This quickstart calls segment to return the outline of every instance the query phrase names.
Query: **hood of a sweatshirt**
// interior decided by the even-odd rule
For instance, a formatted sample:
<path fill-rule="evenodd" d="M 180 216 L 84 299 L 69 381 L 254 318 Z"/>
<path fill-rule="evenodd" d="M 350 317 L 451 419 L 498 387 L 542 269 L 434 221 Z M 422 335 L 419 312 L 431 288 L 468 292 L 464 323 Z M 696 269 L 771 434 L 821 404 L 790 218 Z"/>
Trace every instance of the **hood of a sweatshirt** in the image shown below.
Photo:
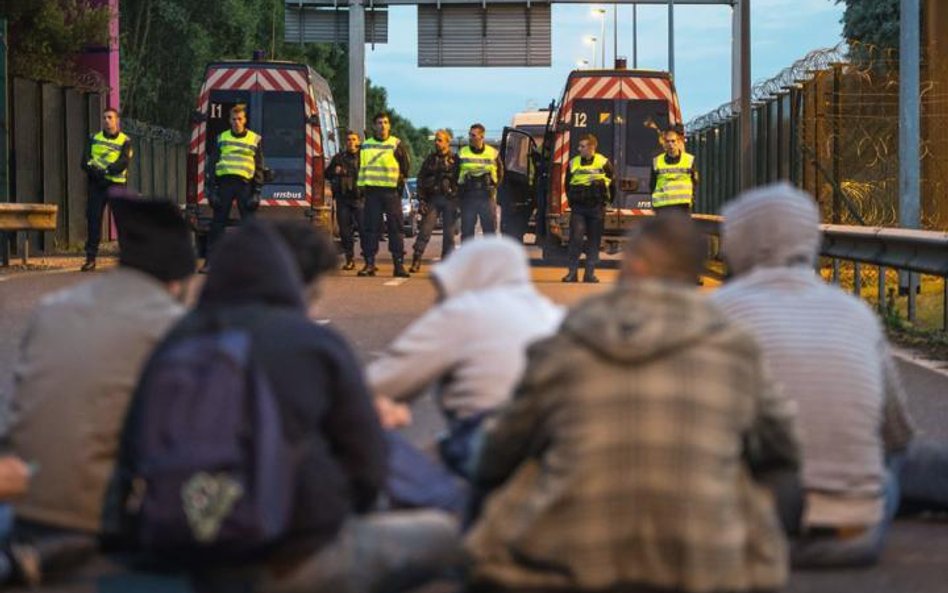
<path fill-rule="evenodd" d="M 253 220 L 243 225 L 236 231 L 228 234 L 216 245 L 207 279 L 199 300 L 199 307 L 226 305 L 259 304 L 304 309 L 302 281 L 288 249 L 280 238 L 265 222 Z"/>
<path fill-rule="evenodd" d="M 610 292 L 587 299 L 570 312 L 563 324 L 562 331 L 605 357 L 624 363 L 634 363 L 668 354 L 676 350 L 691 347 L 727 327 L 726 319 L 694 286 L 656 280 L 636 280 L 621 284 Z"/>
<path fill-rule="evenodd" d="M 771 267 L 814 266 L 821 244 L 821 237 L 819 211 L 812 197 L 788 184 L 781 182 L 746 192 L 725 206 L 722 212 L 724 219 L 722 227 L 722 250 L 731 272 L 735 274 L 742 274 L 759 267 Z"/>
<path fill-rule="evenodd" d="M 468 292 L 484 291 L 504 286 L 531 285 L 530 272 L 526 251 L 520 244 L 509 238 L 500 236 L 482 238 L 468 241 L 432 270 L 432 275 L 441 288 L 445 298 L 452 298 Z"/>

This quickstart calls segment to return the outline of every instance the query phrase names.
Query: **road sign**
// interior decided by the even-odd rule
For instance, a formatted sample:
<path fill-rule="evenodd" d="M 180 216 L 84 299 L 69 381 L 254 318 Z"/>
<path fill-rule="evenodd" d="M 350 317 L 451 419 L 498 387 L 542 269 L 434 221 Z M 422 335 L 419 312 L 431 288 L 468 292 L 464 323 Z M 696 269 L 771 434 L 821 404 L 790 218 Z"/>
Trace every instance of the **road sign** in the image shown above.
<path fill-rule="evenodd" d="M 336 8 L 301 5 L 297 6 L 287 4 L 285 12 L 285 41 L 293 43 L 332 43 L 349 44 L 349 12 L 347 6 Z M 388 42 L 388 9 L 375 7 L 377 8 L 365 10 L 365 42 L 372 44 L 384 44 Z"/>
<path fill-rule="evenodd" d="M 435 6 L 423 5 L 418 7 L 418 66 L 423 67 L 546 67 L 551 66 L 551 7 L 547 2 L 530 4 L 476 4 Z"/>

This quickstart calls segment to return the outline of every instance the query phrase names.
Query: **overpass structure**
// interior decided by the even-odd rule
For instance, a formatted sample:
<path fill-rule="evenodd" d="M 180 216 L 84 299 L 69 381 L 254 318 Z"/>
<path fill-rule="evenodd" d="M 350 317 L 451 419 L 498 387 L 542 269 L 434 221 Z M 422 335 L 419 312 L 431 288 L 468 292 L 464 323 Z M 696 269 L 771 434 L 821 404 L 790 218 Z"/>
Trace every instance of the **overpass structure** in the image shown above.
<path fill-rule="evenodd" d="M 430 22 L 430 27 L 419 27 L 419 44 L 436 43 L 439 60 L 424 64 L 419 50 L 419 66 L 549 66 L 552 58 L 550 47 L 550 4 L 603 4 L 590 0 L 285 0 L 287 28 L 286 42 L 302 42 L 335 41 L 325 36 L 326 27 L 318 27 L 318 20 L 331 21 L 333 34 L 339 31 L 338 12 L 344 10 L 347 16 L 345 36 L 349 51 L 349 126 L 356 130 L 366 130 L 365 97 L 365 79 L 366 11 L 370 14 L 372 41 L 379 37 L 375 19 L 375 10 L 395 6 L 419 6 L 419 23 Z M 719 5 L 732 7 L 732 98 L 739 102 L 741 108 L 743 163 L 751 163 L 750 108 L 750 0 L 614 0 L 605 4 L 650 5 L 667 5 L 669 12 L 669 70 L 674 73 L 674 14 L 677 5 Z M 481 61 L 463 55 L 463 46 L 479 36 L 482 42 Z M 751 183 L 751 168 L 741 165 L 742 186 L 749 187 Z M 454 24 L 456 31 L 470 32 L 474 35 L 444 36 L 444 29 Z M 488 57 L 506 49 L 501 57 L 493 59 Z"/>

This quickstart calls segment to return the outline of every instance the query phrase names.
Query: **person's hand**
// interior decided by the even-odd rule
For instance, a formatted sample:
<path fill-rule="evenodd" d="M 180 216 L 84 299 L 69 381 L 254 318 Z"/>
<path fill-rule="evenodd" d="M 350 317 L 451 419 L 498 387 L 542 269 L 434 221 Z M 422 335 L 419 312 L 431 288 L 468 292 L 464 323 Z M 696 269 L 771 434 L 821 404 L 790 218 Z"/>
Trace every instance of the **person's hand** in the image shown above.
<path fill-rule="evenodd" d="M 0 500 L 5 500 L 22 495 L 26 492 L 29 484 L 30 476 L 30 470 L 26 463 L 25 463 L 17 457 L 12 455 L 5 455 L 0 458 Z"/>
<path fill-rule="evenodd" d="M 206 196 L 209 204 L 213 209 L 217 209 L 220 204 L 220 200 L 218 190 L 216 186 L 212 185 L 206 185 Z"/>
<path fill-rule="evenodd" d="M 341 165 L 335 165 L 334 169 L 334 173 L 337 175 L 339 175 L 342 173 L 342 169 Z"/>
<path fill-rule="evenodd" d="M 388 397 L 384 396 L 377 396 L 375 399 L 375 405 L 382 427 L 387 430 L 391 430 L 405 427 L 411 424 L 412 420 L 412 415 L 409 406 L 395 401 Z"/>

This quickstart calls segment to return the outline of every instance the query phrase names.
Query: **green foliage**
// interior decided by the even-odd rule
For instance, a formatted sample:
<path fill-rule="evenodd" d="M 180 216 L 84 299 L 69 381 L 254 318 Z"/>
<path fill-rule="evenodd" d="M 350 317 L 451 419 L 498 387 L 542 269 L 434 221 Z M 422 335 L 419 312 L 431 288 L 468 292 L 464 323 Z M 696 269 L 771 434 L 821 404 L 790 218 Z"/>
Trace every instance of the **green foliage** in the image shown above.
<path fill-rule="evenodd" d="M 416 174 L 423 160 L 432 149 L 433 145 L 430 136 L 434 133 L 427 127 L 416 128 L 412 123 L 393 109 L 389 107 L 386 90 L 382 87 L 375 86 L 369 81 L 367 85 L 366 100 L 367 124 L 371 131 L 371 119 L 376 113 L 384 111 L 389 114 L 392 127 L 392 134 L 406 143 L 412 162 L 412 175 Z"/>
<path fill-rule="evenodd" d="M 13 75 L 38 80 L 45 80 L 70 85 L 75 84 L 80 76 L 73 63 L 73 57 L 88 46 L 103 46 L 108 44 L 109 11 L 107 7 L 92 8 L 87 0 L 4 0 L 0 5 L 0 16 L 9 20 L 11 71 Z"/>
<path fill-rule="evenodd" d="M 845 4 L 846 8 L 842 20 L 844 27 L 844 36 L 848 39 L 855 40 L 881 49 L 898 48 L 899 42 L 900 0 L 835 0 L 839 4 Z"/>

